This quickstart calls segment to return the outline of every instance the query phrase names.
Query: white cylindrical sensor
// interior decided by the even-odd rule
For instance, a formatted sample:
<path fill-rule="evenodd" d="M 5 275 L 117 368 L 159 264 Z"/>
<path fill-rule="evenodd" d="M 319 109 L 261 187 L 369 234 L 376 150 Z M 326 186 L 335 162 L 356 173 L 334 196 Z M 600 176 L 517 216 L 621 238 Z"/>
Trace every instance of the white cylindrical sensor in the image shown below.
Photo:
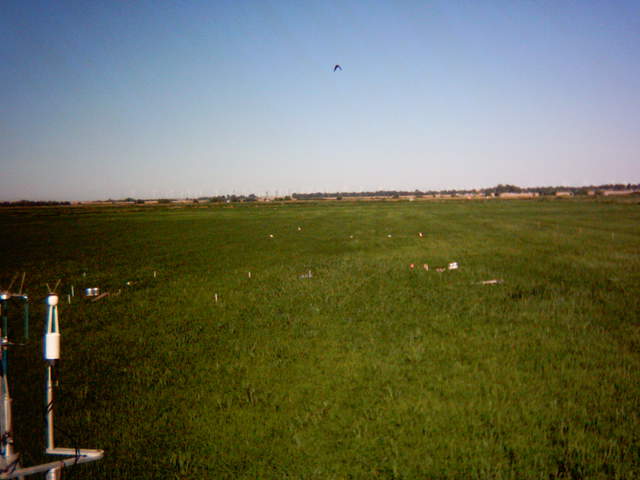
<path fill-rule="evenodd" d="M 58 296 L 54 294 L 49 294 L 46 299 L 46 303 L 49 305 L 54 306 L 58 304 Z"/>
<path fill-rule="evenodd" d="M 60 333 L 56 332 L 52 333 L 46 333 L 44 341 L 44 356 L 45 360 L 60 360 Z"/>

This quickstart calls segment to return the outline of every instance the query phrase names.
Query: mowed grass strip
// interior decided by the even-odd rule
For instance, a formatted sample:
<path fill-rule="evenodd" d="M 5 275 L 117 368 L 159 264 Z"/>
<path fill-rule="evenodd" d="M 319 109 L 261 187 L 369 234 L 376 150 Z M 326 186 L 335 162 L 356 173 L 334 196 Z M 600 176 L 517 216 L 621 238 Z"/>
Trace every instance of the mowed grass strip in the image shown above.
<path fill-rule="evenodd" d="M 0 222 L 8 234 L 0 242 L 7 255 L 2 274 L 6 284 L 14 272 L 26 270 L 32 298 L 46 293 L 42 285 L 62 277 L 60 314 L 63 342 L 57 422 L 62 430 L 58 444 L 105 448 L 107 456 L 97 464 L 79 467 L 80 473 L 98 478 L 285 478 L 632 478 L 640 475 L 640 325 L 639 320 L 640 206 L 632 203 L 542 201 L 327 203 L 215 206 L 207 208 L 2 210 Z M 16 441 L 27 463 L 42 458 L 42 414 L 38 399 L 44 370 L 37 341 L 12 355 L 11 373 Z M 77 289 L 94 285 L 119 294 L 94 303 L 75 297 L 70 305 L 64 301 L 71 284 Z M 34 333 L 42 330 L 43 307 L 34 305 Z M 438 273 L 433 269 L 457 260 L 460 269 Z M 490 278 L 504 281 L 496 285 L 481 285 Z"/>

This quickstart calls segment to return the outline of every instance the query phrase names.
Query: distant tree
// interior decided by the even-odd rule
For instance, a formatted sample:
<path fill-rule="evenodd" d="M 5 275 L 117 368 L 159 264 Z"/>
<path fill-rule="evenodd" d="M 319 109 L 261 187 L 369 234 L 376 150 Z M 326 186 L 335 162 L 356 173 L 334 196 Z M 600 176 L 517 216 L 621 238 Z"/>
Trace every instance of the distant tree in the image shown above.
<path fill-rule="evenodd" d="M 495 187 L 494 191 L 496 194 L 507 193 L 519 193 L 523 190 L 519 187 L 514 185 L 507 184 L 505 185 L 501 184 L 500 184 Z"/>

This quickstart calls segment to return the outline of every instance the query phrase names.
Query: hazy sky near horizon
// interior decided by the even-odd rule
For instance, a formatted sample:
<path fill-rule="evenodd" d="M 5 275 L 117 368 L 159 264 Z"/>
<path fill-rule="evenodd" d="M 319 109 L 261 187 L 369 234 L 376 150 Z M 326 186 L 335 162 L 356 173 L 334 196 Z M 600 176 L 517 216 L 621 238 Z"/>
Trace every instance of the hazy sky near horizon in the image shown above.
<path fill-rule="evenodd" d="M 465 188 L 486 187 L 501 183 L 534 186 L 640 182 L 640 1 L 503 0 L 499 1 L 65 1 L 4 0 L 0 6 L 0 199 L 82 200 L 133 197 L 179 197 L 237 193 L 284 194 L 295 192 Z M 334 64 L 340 64 L 344 70 L 333 73 Z"/>

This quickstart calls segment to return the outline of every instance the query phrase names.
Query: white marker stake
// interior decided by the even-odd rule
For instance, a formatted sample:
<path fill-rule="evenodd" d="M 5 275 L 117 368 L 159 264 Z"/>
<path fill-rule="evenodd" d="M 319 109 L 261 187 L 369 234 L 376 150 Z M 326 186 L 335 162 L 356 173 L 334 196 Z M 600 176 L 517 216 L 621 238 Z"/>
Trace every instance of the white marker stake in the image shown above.
<path fill-rule="evenodd" d="M 157 273 L 155 270 L 153 274 L 154 278 L 156 278 L 157 274 Z"/>
<path fill-rule="evenodd" d="M 72 284 L 71 289 L 71 296 L 74 296 L 74 287 Z"/>
<path fill-rule="evenodd" d="M 214 295 L 214 299 L 216 304 L 218 303 L 218 295 L 216 292 Z"/>
<path fill-rule="evenodd" d="M 71 302 L 71 295 L 69 294 L 67 295 L 68 303 L 69 305 Z"/>
<path fill-rule="evenodd" d="M 248 272 L 248 278 L 251 278 L 251 272 Z"/>

